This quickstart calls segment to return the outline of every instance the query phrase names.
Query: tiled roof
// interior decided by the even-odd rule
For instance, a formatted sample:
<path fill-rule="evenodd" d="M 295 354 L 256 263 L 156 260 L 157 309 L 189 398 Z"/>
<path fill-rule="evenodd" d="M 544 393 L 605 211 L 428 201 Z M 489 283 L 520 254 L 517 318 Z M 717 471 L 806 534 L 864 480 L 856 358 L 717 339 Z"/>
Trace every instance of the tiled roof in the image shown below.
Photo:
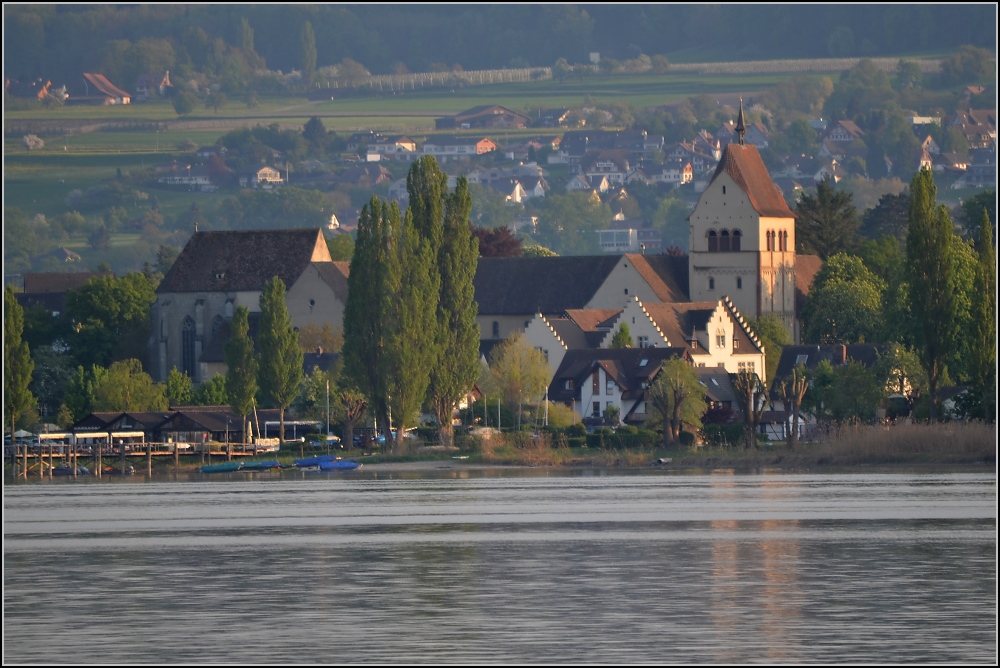
<path fill-rule="evenodd" d="M 688 261 L 688 255 L 677 256 L 662 254 L 655 255 L 627 254 L 636 270 L 649 285 L 660 300 L 666 302 L 679 302 L 686 301 L 689 297 L 689 282 Z"/>
<path fill-rule="evenodd" d="M 198 232 L 193 235 L 158 287 L 156 293 L 182 292 L 261 291 L 270 279 L 278 275 L 288 288 L 297 280 L 310 262 L 332 262 L 323 234 L 318 228 L 307 229 L 205 232 Z"/>
<path fill-rule="evenodd" d="M 592 373 L 596 366 L 600 366 L 610 373 L 621 388 L 626 398 L 635 397 L 634 393 L 644 391 L 642 385 L 656 375 L 664 361 L 676 357 L 687 357 L 685 348 L 627 348 L 623 349 L 572 349 L 567 351 L 550 385 L 548 395 L 551 400 L 569 403 L 575 399 L 583 383 Z M 572 389 L 566 389 L 566 380 L 574 380 Z"/>
<path fill-rule="evenodd" d="M 677 347 L 690 347 L 690 340 L 694 330 L 705 331 L 712 314 L 718 306 L 718 302 L 685 302 L 681 303 L 643 303 L 643 307 L 671 345 Z"/>
<path fill-rule="evenodd" d="M 568 309 L 578 309 L 586 306 L 620 260 L 620 256 L 568 256 L 537 258 L 480 258 L 474 280 L 476 300 L 480 314 L 501 315 L 528 314 L 561 314 Z"/>
<path fill-rule="evenodd" d="M 30 272 L 24 274 L 24 293 L 64 293 L 69 290 L 84 286 L 91 278 L 106 277 L 114 277 L 113 271 L 96 271 L 94 272 Z"/>
<path fill-rule="evenodd" d="M 84 73 L 84 77 L 103 94 L 112 97 L 130 97 L 130 94 L 114 86 L 103 74 L 97 73 Z"/>
<path fill-rule="evenodd" d="M 350 262 L 342 261 L 335 261 L 333 262 L 318 262 L 314 263 L 323 281 L 327 283 L 341 302 L 346 305 L 348 294 L 348 280 L 350 268 Z"/>
<path fill-rule="evenodd" d="M 713 177 L 713 181 L 723 172 L 727 173 L 747 195 L 756 212 L 763 216 L 786 218 L 795 218 L 780 191 L 773 183 L 756 146 L 732 143 L 726 147 Z"/>
<path fill-rule="evenodd" d="M 808 369 L 815 369 L 820 362 L 825 360 L 836 366 L 842 365 L 849 361 L 859 362 L 870 368 L 876 363 L 880 354 L 886 350 L 886 346 L 867 344 L 853 344 L 849 345 L 831 344 L 829 345 L 788 345 L 783 347 L 781 355 L 772 384 L 772 392 L 776 391 L 781 381 L 790 376 L 793 369 L 802 364 Z"/>

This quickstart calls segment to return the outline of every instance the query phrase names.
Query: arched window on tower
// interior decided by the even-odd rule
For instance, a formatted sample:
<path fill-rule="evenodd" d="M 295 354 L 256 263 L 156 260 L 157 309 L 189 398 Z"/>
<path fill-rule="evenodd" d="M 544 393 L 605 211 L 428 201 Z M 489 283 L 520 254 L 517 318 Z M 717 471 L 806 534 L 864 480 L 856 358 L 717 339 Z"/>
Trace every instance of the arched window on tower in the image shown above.
<path fill-rule="evenodd" d="M 742 234 L 740 230 L 734 230 L 732 240 L 732 251 L 741 251 L 741 244 Z"/>
<path fill-rule="evenodd" d="M 708 252 L 716 252 L 719 250 L 718 245 L 718 236 L 715 230 L 708 231 Z"/>
<path fill-rule="evenodd" d="M 786 231 L 781 231 L 779 239 L 779 249 L 782 253 L 787 251 L 787 238 L 788 236 Z"/>
<path fill-rule="evenodd" d="M 728 230 L 722 230 L 720 237 L 719 252 L 729 252 L 731 249 L 731 243 L 730 234 Z"/>
<path fill-rule="evenodd" d="M 766 251 L 774 251 L 774 231 L 766 231 Z"/>
<path fill-rule="evenodd" d="M 195 340 L 196 332 L 195 321 L 189 316 L 184 319 L 182 326 L 182 369 L 190 378 L 195 379 Z"/>

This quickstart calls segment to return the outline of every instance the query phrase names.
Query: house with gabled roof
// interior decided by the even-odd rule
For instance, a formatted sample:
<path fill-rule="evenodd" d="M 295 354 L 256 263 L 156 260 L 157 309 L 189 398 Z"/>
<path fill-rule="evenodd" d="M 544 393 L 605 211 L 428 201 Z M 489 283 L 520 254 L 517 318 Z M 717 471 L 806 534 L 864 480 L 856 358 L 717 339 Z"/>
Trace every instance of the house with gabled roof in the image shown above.
<path fill-rule="evenodd" d="M 629 151 L 618 149 L 607 149 L 587 152 L 581 159 L 579 169 L 592 183 L 594 179 L 603 177 L 607 179 L 610 184 L 617 185 L 623 184 L 635 161 L 631 157 Z"/>
<path fill-rule="evenodd" d="M 622 349 L 576 349 L 567 351 L 548 388 L 548 399 L 571 407 L 579 417 L 599 421 L 609 405 L 619 407 L 621 421 L 627 424 L 642 424 L 648 415 L 644 393 L 654 381 L 662 366 L 668 360 L 678 358 L 691 362 L 685 348 L 650 348 L 646 349 L 626 348 Z"/>
<path fill-rule="evenodd" d="M 138 75 L 135 87 L 135 98 L 136 102 L 143 102 L 148 101 L 153 95 L 165 96 L 172 88 L 172 84 L 169 77 L 169 69 L 164 73 L 159 75 L 146 73 Z"/>
<path fill-rule="evenodd" d="M 830 123 L 822 139 L 837 142 L 850 142 L 863 137 L 865 133 L 853 121 L 847 120 L 841 120 Z"/>
<path fill-rule="evenodd" d="M 237 306 L 245 306 L 252 313 L 259 312 L 259 299 L 267 282 L 277 275 L 286 285 L 286 301 L 295 327 L 313 323 L 342 327 L 342 304 L 346 299 L 346 276 L 344 268 L 334 264 L 321 229 L 312 229 L 195 232 L 157 288 L 155 301 L 151 308 L 151 375 L 162 383 L 174 366 L 189 375 L 196 384 L 214 377 L 201 356 L 221 327 L 231 319 Z"/>
<path fill-rule="evenodd" d="M 534 347 L 543 351 L 554 374 L 567 351 L 579 348 L 607 348 L 624 324 L 628 329 L 633 348 L 685 348 L 695 368 L 720 368 L 735 374 L 745 370 L 755 372 L 763 378 L 765 374 L 764 360 L 765 350 L 753 330 L 728 298 L 713 302 L 644 302 L 636 297 L 623 304 L 623 309 L 569 309 L 561 316 L 551 318 L 537 313 L 525 330 L 526 340 Z"/>
<path fill-rule="evenodd" d="M 131 101 L 131 95 L 111 83 L 103 74 L 97 73 L 84 73 L 84 83 L 86 90 L 86 95 L 82 98 L 78 97 L 77 100 L 84 100 L 91 99 L 100 100 L 102 105 L 129 104 Z"/>
<path fill-rule="evenodd" d="M 439 118 L 435 120 L 435 126 L 437 130 L 464 129 L 526 128 L 532 120 L 523 114 L 507 109 L 499 105 L 481 105 L 467 110 L 453 116 Z"/>
<path fill-rule="evenodd" d="M 465 158 L 492 152 L 497 150 L 497 144 L 487 137 L 474 137 L 434 136 L 426 140 L 422 148 L 422 154 L 427 155 L 432 155 L 442 162 L 448 159 Z"/>
<path fill-rule="evenodd" d="M 620 309 L 623 303 L 635 295 L 644 301 L 687 301 L 686 257 L 660 256 L 625 255 L 497 258 L 480 258 L 474 282 L 481 340 L 502 340 L 515 331 L 523 331 L 538 312 L 548 316 L 560 316 L 570 309 Z"/>
<path fill-rule="evenodd" d="M 109 278 L 115 275 L 110 271 L 84 271 L 82 272 L 25 272 L 23 280 L 23 292 L 15 293 L 15 297 L 22 308 L 30 308 L 36 306 L 40 306 L 51 313 L 53 317 L 57 317 L 65 310 L 66 292 L 84 286 L 93 278 Z"/>

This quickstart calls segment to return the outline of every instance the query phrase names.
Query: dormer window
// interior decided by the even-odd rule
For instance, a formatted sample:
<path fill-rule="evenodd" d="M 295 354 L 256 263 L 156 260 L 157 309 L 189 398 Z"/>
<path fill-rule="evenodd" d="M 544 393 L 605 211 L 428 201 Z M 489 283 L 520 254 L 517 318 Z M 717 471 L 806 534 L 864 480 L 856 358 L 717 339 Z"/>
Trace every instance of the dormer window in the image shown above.
<path fill-rule="evenodd" d="M 221 280 L 225 277 L 225 272 L 221 271 L 216 271 L 215 276 L 216 280 Z"/>

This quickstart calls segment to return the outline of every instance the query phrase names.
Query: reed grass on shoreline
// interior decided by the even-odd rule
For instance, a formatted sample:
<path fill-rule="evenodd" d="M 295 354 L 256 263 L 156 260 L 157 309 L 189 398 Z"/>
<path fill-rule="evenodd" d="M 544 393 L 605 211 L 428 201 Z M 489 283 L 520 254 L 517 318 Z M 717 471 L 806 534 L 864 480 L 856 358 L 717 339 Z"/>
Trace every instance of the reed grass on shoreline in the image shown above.
<path fill-rule="evenodd" d="M 795 450 L 789 450 L 782 441 L 758 449 L 708 448 L 621 450 L 608 449 L 583 451 L 552 442 L 545 436 L 534 438 L 510 435 L 477 444 L 479 452 L 474 461 L 485 463 L 532 466 L 583 466 L 616 467 L 647 466 L 668 458 L 673 468 L 729 467 L 740 468 L 779 467 L 783 468 L 863 466 L 868 465 L 996 465 L 996 425 L 954 422 L 934 425 L 918 424 L 886 426 L 859 425 L 834 428 L 820 440 L 800 442 Z"/>

